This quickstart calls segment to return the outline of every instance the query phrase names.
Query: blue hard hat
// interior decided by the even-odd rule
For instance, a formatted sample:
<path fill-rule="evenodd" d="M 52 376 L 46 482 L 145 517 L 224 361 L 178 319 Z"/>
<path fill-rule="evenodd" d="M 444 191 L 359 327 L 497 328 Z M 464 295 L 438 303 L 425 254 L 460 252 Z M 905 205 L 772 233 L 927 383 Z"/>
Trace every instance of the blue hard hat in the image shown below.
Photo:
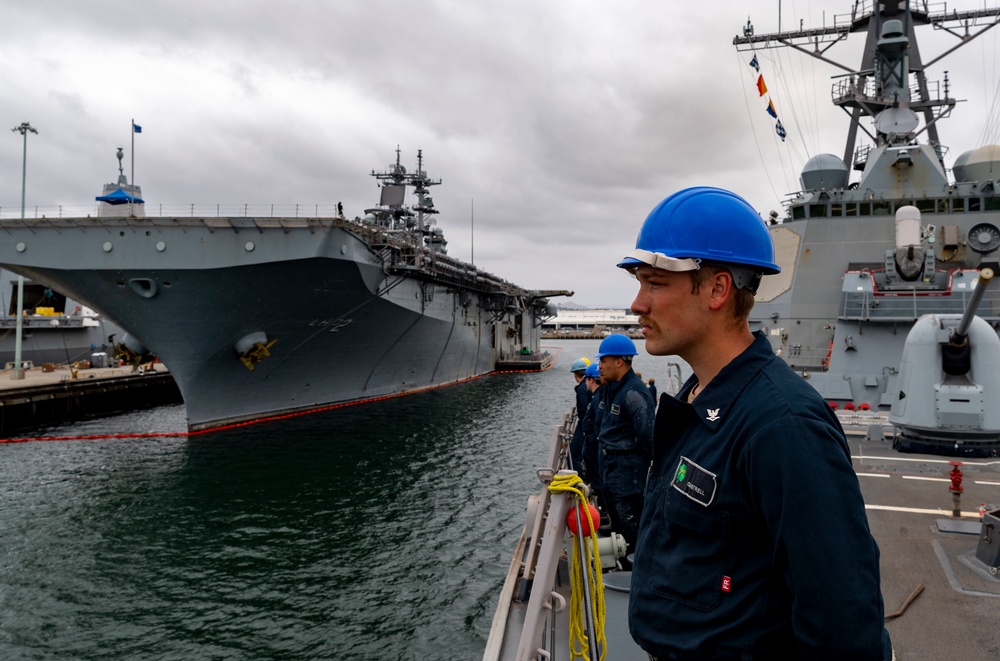
<path fill-rule="evenodd" d="M 610 334 L 601 342 L 597 356 L 598 360 L 604 356 L 634 356 L 638 353 L 634 342 L 627 336 L 623 334 Z"/>
<path fill-rule="evenodd" d="M 582 357 L 573 361 L 570 372 L 578 372 L 586 370 L 591 363 L 590 359 Z"/>
<path fill-rule="evenodd" d="M 588 366 L 585 372 L 584 376 L 597 379 L 600 379 L 600 375 L 599 366 L 597 363 L 593 363 Z"/>
<path fill-rule="evenodd" d="M 636 249 L 616 265 L 622 268 L 633 268 L 643 263 L 673 271 L 685 271 L 697 269 L 701 260 L 719 264 L 744 266 L 754 273 L 768 275 L 780 273 L 780 268 L 774 261 L 774 247 L 768 230 L 760 216 L 744 199 L 729 191 L 711 187 L 692 187 L 675 193 L 665 199 L 651 211 L 640 230 L 636 243 Z"/>

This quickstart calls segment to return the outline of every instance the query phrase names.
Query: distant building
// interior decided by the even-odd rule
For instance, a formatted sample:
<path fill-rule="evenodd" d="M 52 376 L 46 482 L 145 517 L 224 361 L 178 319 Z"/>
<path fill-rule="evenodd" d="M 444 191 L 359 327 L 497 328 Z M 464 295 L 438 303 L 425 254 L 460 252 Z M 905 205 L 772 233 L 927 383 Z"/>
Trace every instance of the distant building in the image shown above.
<path fill-rule="evenodd" d="M 564 309 L 560 308 L 557 315 L 541 324 L 543 337 L 571 336 L 601 336 L 617 332 L 638 335 L 640 327 L 638 321 L 638 316 L 625 309 Z"/>

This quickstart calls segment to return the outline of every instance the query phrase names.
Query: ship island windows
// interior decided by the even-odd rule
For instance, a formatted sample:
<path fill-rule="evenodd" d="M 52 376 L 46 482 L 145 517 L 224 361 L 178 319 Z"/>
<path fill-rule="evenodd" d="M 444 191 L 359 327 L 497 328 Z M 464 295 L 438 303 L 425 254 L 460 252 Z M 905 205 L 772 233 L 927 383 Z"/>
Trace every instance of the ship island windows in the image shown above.
<path fill-rule="evenodd" d="M 800 220 L 808 218 L 876 216 L 893 215 L 900 206 L 916 206 L 922 214 L 975 212 L 1000 210 L 1000 196 L 980 196 L 909 200 L 883 200 L 860 202 L 811 202 L 807 204 L 794 205 L 790 209 L 792 220 Z"/>

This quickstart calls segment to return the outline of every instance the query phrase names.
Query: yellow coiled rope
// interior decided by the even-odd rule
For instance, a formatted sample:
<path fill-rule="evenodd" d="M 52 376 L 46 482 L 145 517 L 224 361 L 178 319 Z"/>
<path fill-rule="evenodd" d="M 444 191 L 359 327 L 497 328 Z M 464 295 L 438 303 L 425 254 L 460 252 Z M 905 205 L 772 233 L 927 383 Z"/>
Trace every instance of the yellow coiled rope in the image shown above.
<path fill-rule="evenodd" d="M 597 533 L 598 522 L 593 521 L 589 506 L 580 508 L 586 514 L 590 532 L 589 539 L 584 539 L 584 546 L 590 550 L 586 563 L 586 570 L 591 588 L 591 597 L 590 608 L 597 646 L 600 651 L 600 661 L 604 660 L 607 649 L 605 634 L 605 610 L 604 590 Z M 579 544 L 574 540 L 570 570 L 571 586 L 569 647 L 572 659 L 580 658 L 590 659 L 590 646 L 591 642 L 588 638 L 584 613 L 584 562 L 581 557 Z M 575 493 L 577 506 L 588 504 L 582 488 L 583 481 L 577 474 L 555 476 L 547 489 L 552 493 Z"/>

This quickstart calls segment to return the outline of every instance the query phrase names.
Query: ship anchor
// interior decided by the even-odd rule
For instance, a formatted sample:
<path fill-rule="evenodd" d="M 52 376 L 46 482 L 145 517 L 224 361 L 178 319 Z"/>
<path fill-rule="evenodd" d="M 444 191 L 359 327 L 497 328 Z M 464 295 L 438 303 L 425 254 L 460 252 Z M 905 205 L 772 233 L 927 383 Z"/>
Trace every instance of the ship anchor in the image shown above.
<path fill-rule="evenodd" d="M 234 347 L 242 362 L 250 371 L 254 371 L 256 365 L 271 354 L 269 349 L 276 343 L 277 339 L 268 340 L 266 333 L 259 331 L 255 331 L 244 336 L 235 343 Z"/>
<path fill-rule="evenodd" d="M 261 342 L 256 342 L 248 349 L 240 353 L 240 360 L 250 371 L 254 371 L 255 365 L 271 354 L 269 350 L 278 340 L 274 339 L 265 344 Z"/>

